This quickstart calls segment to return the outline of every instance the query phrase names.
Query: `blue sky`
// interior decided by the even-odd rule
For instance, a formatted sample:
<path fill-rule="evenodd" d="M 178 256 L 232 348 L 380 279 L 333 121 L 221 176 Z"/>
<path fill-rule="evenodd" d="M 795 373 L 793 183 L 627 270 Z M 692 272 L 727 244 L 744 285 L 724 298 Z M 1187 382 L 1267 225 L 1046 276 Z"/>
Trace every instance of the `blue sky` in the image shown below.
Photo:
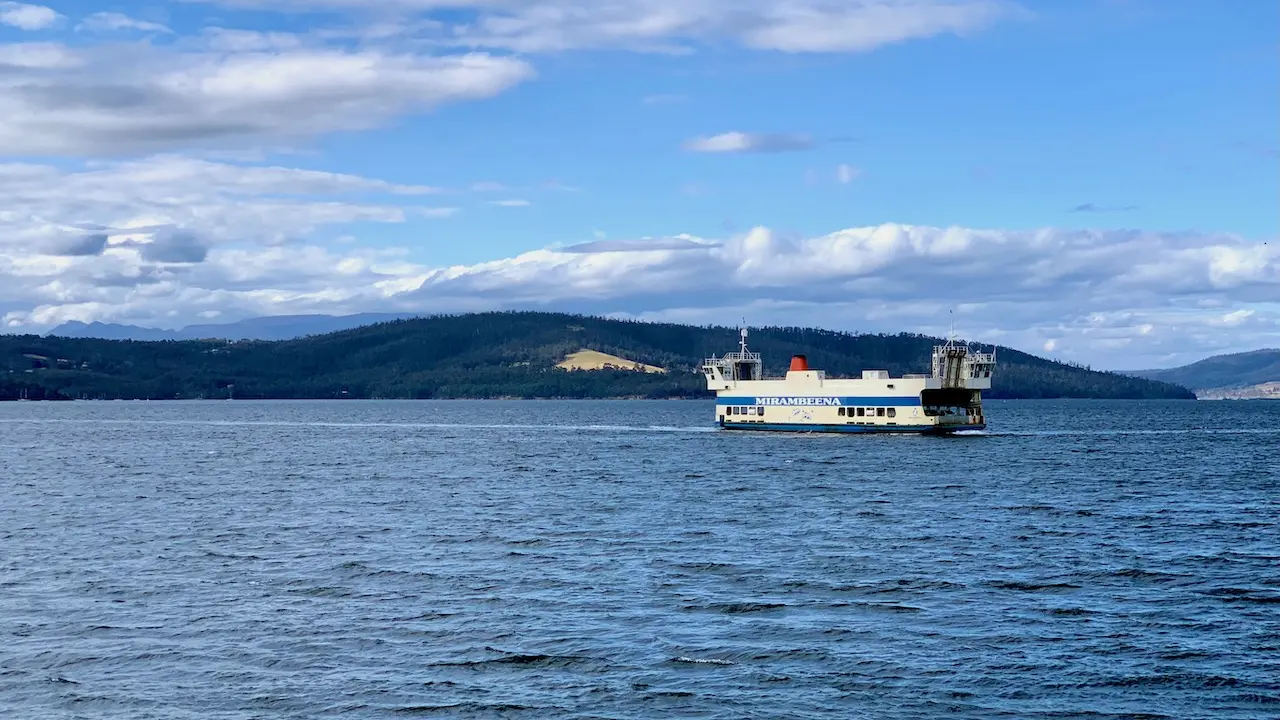
<path fill-rule="evenodd" d="M 1208 353 L 1280 344 L 1280 209 L 1279 8 L 1270 2 L 1157 1 L 851 0 L 509 0 L 321 0 L 98 3 L 52 2 L 0 4 L 0 113 L 0 189 L 11 197 L 0 261 L 0 314 L 10 331 L 40 331 L 72 318 L 168 326 L 280 313 L 545 307 L 694 322 L 752 320 L 867 330 L 942 331 L 950 307 L 971 335 L 1048 355 L 1116 367 L 1177 364 Z"/>

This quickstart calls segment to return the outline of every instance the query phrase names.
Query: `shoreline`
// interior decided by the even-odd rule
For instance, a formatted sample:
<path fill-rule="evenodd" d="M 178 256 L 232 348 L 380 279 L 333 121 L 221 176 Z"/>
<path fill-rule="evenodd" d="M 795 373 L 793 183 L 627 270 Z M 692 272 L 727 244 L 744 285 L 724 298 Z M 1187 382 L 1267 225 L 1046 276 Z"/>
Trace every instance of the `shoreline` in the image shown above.
<path fill-rule="evenodd" d="M 69 398 L 41 399 L 0 398 L 0 403 L 16 403 L 20 402 L 64 404 L 69 403 L 158 402 L 164 403 L 289 402 L 465 402 L 488 401 L 535 401 L 575 402 L 592 401 L 715 402 L 715 396 L 701 397 L 676 396 L 668 397 L 621 396 L 593 397 L 578 397 L 574 396 L 554 397 L 486 396 L 480 397 L 418 398 L 396 397 L 345 398 L 323 397 L 270 397 L 226 398 L 137 398 L 85 399 Z M 1044 397 L 1022 398 L 1017 397 L 995 398 L 985 398 L 983 402 L 1089 401 L 1143 402 L 1206 402 L 1272 400 L 1276 398 L 1133 398 L 1068 396 L 1048 398 Z"/>

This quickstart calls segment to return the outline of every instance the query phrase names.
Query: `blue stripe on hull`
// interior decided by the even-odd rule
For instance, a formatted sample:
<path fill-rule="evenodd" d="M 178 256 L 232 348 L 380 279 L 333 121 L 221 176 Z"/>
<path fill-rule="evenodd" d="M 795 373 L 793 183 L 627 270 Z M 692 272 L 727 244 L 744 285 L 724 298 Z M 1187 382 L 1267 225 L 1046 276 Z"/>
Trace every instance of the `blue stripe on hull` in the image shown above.
<path fill-rule="evenodd" d="M 853 433 L 903 433 L 926 434 L 944 434 L 964 430 L 984 430 L 986 425 L 899 425 L 895 426 L 881 425 L 877 426 L 865 425 L 780 423 L 727 423 L 720 423 L 720 428 L 734 430 L 752 430 L 798 432 Z"/>

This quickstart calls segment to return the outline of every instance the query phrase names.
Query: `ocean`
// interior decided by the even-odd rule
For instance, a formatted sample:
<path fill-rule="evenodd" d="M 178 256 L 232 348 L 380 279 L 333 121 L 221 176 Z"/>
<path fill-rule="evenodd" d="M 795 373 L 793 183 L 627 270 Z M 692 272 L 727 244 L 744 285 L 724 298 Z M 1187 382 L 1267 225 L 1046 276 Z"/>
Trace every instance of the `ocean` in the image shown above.
<path fill-rule="evenodd" d="M 716 431 L 709 401 L 109 402 L 0 404 L 0 717 L 11 718 L 780 718 L 1260 718 L 1280 716 L 1280 402 L 988 401 L 989 431 L 957 437 L 812 435 Z"/>

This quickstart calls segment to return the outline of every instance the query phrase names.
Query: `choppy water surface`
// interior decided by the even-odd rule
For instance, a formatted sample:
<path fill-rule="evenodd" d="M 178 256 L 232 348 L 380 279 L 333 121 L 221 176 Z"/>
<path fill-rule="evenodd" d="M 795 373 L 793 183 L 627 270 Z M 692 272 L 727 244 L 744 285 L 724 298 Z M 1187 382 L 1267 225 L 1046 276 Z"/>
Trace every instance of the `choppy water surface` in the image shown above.
<path fill-rule="evenodd" d="M 184 403 L 0 404 L 0 716 L 18 718 L 536 717 L 1251 718 L 1280 716 L 1280 403 L 992 402 L 987 435 L 951 438 L 742 434 L 712 431 L 710 402 L 516 402 Z"/>

